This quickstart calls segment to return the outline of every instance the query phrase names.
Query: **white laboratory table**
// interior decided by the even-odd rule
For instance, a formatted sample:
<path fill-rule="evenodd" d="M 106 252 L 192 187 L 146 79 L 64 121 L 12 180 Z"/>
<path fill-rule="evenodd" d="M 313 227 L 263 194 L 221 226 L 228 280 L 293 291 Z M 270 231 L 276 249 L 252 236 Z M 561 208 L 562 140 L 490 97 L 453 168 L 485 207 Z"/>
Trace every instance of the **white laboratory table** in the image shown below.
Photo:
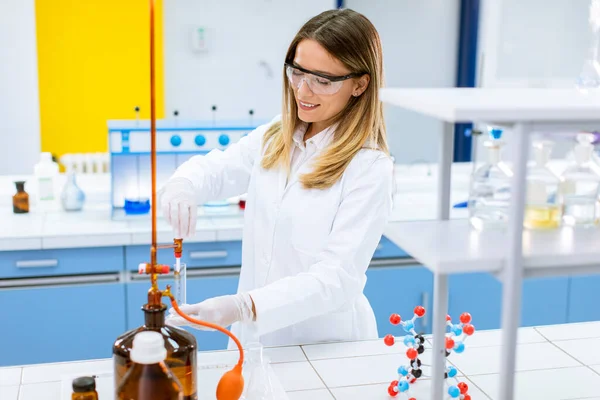
<path fill-rule="evenodd" d="M 386 391 L 390 381 L 395 378 L 397 368 L 406 361 L 405 348 L 401 343 L 388 348 L 382 340 L 374 341 L 351 342 L 272 348 L 265 349 L 275 373 L 290 400 L 364 400 L 389 399 Z M 516 395 L 516 400 L 600 400 L 600 322 L 521 328 L 518 333 Z M 0 368 L 0 400 L 69 400 L 62 390 L 70 377 L 88 374 L 99 374 L 98 389 L 101 400 L 112 399 L 113 386 L 111 377 L 104 374 L 112 370 L 112 361 L 108 359 L 87 361 Z M 469 385 L 469 393 L 473 400 L 498 400 L 501 332 L 497 330 L 478 331 L 465 342 L 466 350 L 461 354 L 452 354 L 448 359 L 459 371 L 459 379 Z M 214 391 L 219 378 L 225 370 L 231 367 L 237 360 L 237 352 L 221 351 L 217 352 L 200 352 L 198 360 L 199 399 L 215 399 Z M 418 400 L 429 400 L 429 370 L 424 366 L 425 377 L 412 386 L 410 394 Z M 429 364 L 431 343 L 426 342 L 426 349 L 421 359 L 424 364 Z"/>

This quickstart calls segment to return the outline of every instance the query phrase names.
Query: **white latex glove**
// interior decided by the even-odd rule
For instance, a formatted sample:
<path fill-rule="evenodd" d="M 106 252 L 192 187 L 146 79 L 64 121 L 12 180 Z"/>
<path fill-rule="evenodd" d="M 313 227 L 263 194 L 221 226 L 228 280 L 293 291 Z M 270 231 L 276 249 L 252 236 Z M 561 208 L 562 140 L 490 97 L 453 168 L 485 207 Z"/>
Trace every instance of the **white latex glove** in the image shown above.
<path fill-rule="evenodd" d="M 200 303 L 180 306 L 181 311 L 193 318 L 219 325 L 226 328 L 236 322 L 249 322 L 254 320 L 254 314 L 252 310 L 252 300 L 249 294 L 245 293 L 239 293 L 241 294 L 221 296 L 208 299 Z M 172 307 L 169 311 L 169 315 L 165 321 L 167 325 L 176 326 L 190 326 L 202 330 L 213 330 L 206 327 L 194 324 L 186 320 L 178 314 Z"/>
<path fill-rule="evenodd" d="M 197 217 L 197 204 L 195 191 L 192 182 L 184 178 L 176 178 L 167 182 L 164 187 L 160 190 L 160 200 L 163 216 L 171 226 L 177 238 L 187 238 L 195 236 Z"/>

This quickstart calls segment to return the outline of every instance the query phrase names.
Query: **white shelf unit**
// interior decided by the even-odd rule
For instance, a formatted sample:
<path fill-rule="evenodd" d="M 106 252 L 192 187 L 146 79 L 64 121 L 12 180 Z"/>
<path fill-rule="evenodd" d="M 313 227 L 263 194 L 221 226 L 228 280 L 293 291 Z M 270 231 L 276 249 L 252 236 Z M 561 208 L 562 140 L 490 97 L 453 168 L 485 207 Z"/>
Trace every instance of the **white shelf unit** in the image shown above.
<path fill-rule="evenodd" d="M 512 400 L 514 396 L 514 380 L 517 331 L 520 319 L 522 279 L 526 276 L 541 276 L 571 275 L 581 273 L 600 273 L 600 230 L 563 228 L 552 231 L 528 231 L 523 229 L 524 206 L 526 190 L 526 170 L 531 134 L 570 132 L 600 129 L 600 91 L 583 92 L 575 89 L 529 89 L 451 88 L 419 89 L 387 88 L 381 90 L 380 97 L 383 102 L 445 121 L 447 127 L 439 142 L 440 148 L 437 215 L 436 221 L 398 222 L 390 223 L 385 233 L 387 237 L 432 271 L 434 276 L 432 400 L 443 400 L 445 353 L 445 319 L 448 308 L 448 275 L 465 272 L 490 272 L 498 276 L 503 285 L 502 304 L 502 337 L 503 354 L 501 362 L 500 400 Z M 513 131 L 514 149 L 511 155 L 514 175 L 511 184 L 512 199 L 509 212 L 509 223 L 504 231 L 475 232 L 466 220 L 449 220 L 450 206 L 450 172 L 452 165 L 454 123 L 471 123 L 507 127 Z"/>

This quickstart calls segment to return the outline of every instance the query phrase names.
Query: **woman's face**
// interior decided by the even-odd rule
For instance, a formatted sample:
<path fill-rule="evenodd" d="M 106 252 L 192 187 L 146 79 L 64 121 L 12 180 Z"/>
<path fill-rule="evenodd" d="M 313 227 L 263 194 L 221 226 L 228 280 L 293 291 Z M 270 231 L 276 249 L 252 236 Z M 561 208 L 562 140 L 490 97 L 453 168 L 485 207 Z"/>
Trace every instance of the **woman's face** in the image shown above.
<path fill-rule="evenodd" d="M 358 96 L 364 92 L 368 83 L 368 74 L 358 78 L 352 78 L 341 81 L 332 81 L 322 76 L 337 77 L 345 76 L 351 73 L 342 63 L 327 52 L 320 44 L 313 40 L 305 39 L 298 44 L 293 62 L 293 66 L 300 69 L 287 68 L 286 72 L 293 90 L 298 109 L 298 116 L 304 122 L 316 124 L 330 120 L 342 111 L 352 96 Z M 313 75 L 308 72 L 314 72 L 323 76 Z"/>

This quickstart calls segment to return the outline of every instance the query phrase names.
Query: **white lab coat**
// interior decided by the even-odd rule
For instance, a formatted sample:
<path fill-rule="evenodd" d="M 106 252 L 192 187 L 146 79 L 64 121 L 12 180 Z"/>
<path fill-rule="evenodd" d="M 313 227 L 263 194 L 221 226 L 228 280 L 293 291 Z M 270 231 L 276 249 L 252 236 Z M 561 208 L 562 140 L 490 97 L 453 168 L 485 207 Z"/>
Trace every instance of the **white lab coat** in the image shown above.
<path fill-rule="evenodd" d="M 288 181 L 284 169 L 265 170 L 261 167 L 263 135 L 271 123 L 261 126 L 224 151 L 214 150 L 205 156 L 194 157 L 179 167 L 174 177 L 185 177 L 194 182 L 199 203 L 247 193 L 242 246 L 242 264 L 238 292 L 249 292 L 255 304 L 257 320 L 247 325 L 234 324 L 232 330 L 243 343 L 259 341 L 265 346 L 302 344 L 329 341 L 375 339 L 378 334 L 374 313 L 363 291 L 366 281 L 366 271 L 392 210 L 393 161 L 380 150 L 362 149 L 355 156 L 337 183 L 327 190 L 305 189 L 298 180 L 299 175 L 310 170 L 310 162 L 304 162 Z M 331 142 L 333 132 L 322 132 L 326 138 L 319 141 L 315 157 Z"/>

